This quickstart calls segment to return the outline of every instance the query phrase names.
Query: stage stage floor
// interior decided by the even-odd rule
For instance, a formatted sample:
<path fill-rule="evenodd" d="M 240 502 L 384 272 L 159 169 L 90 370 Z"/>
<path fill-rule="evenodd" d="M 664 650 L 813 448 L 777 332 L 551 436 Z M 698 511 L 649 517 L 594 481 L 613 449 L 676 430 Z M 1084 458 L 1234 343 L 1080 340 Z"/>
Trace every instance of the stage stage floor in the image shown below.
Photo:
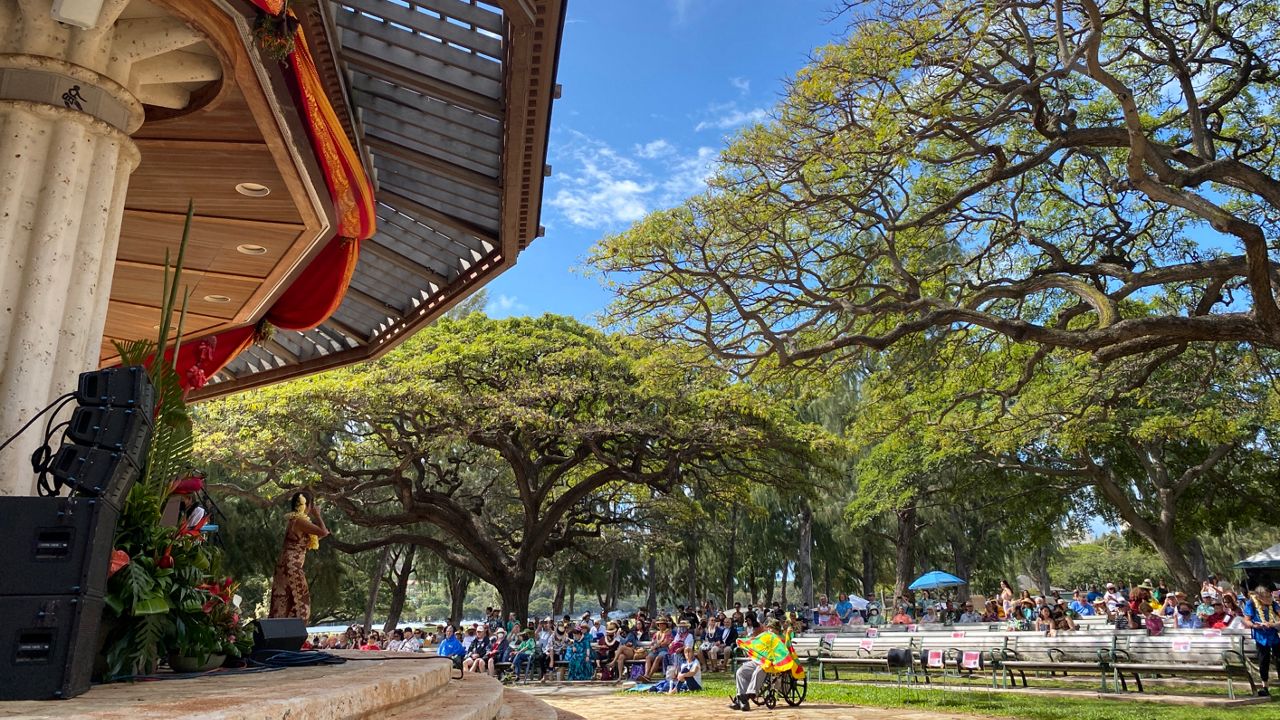
<path fill-rule="evenodd" d="M 451 663 L 431 655 L 398 653 L 342 651 L 333 653 L 350 659 L 344 664 L 250 673 L 218 673 L 197 678 L 96 685 L 79 697 L 63 701 L 22 701 L 0 702 L 0 720 L 39 720 L 55 718 L 83 718 L 97 720 L 191 719 L 196 720 L 327 720 L 378 716 L 390 709 L 448 686 Z"/>

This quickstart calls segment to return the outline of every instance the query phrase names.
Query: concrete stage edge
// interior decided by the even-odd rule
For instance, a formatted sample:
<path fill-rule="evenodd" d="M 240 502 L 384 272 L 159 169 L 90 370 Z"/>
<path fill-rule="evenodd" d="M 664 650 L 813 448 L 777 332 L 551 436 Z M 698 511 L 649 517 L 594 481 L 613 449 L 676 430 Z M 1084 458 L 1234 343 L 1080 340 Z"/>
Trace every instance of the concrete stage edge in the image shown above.
<path fill-rule="evenodd" d="M 371 718 L 403 720 L 446 717 L 452 720 L 555 720 L 555 710 L 541 701 L 505 687 L 490 677 L 468 676 L 464 681 L 450 680 L 451 663 L 429 655 L 379 652 L 337 651 L 332 653 L 350 659 L 346 664 L 299 668 L 257 673 L 213 675 L 190 679 L 95 685 L 87 693 L 67 701 L 30 701 L 0 702 L 0 720 L 40 720 L 58 718 L 105 720 L 140 720 L 152 718 L 206 720 L 320 720 Z"/>

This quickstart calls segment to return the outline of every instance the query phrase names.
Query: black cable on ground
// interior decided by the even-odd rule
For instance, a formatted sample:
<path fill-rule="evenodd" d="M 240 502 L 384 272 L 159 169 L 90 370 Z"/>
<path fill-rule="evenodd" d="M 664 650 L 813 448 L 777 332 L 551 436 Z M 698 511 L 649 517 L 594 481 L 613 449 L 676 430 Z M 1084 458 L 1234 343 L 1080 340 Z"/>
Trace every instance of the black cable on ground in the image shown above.
<path fill-rule="evenodd" d="M 313 651 L 260 650 L 253 653 L 246 659 L 251 666 L 263 666 L 277 668 L 302 667 L 320 665 L 336 665 L 345 663 L 348 659 L 323 652 Z"/>
<path fill-rule="evenodd" d="M 141 675 L 123 676 L 116 678 L 111 682 L 130 681 L 161 681 L 199 678 L 229 675 L 252 674 L 281 670 L 285 667 L 261 666 L 237 668 L 219 668 L 202 672 L 180 673 L 170 673 L 154 675 Z"/>

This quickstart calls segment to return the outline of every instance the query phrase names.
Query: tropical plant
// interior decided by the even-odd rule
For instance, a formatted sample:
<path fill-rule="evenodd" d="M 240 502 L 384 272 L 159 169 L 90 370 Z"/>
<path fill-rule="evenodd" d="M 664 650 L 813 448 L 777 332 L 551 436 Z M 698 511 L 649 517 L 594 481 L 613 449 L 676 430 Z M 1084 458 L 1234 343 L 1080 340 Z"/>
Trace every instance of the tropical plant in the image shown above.
<path fill-rule="evenodd" d="M 181 338 L 187 297 L 178 305 L 178 295 L 193 209 L 190 203 L 177 258 L 171 269 L 167 253 L 158 341 L 139 340 L 115 345 L 124 366 L 144 365 L 155 391 L 156 405 L 152 438 L 145 467 L 128 494 L 115 533 L 114 571 L 108 580 L 103 627 L 106 678 L 123 679 L 152 672 L 164 651 L 170 650 L 204 660 L 211 654 L 241 655 L 249 649 L 251 639 L 233 602 L 235 583 L 229 578 L 218 580 L 222 553 L 205 542 L 201 530 L 204 521 L 194 517 L 177 528 L 162 526 L 161 513 L 177 482 L 191 468 L 192 426 L 180 378 L 174 365 L 178 356 L 178 340 L 170 351 L 168 341 L 174 309 L 180 307 L 175 336 Z"/>

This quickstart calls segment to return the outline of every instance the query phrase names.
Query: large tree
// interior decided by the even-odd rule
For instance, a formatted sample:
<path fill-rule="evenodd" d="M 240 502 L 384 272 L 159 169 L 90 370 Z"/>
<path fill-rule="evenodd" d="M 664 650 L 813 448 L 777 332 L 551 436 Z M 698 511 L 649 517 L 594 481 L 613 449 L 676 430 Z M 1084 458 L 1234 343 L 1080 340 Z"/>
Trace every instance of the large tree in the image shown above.
<path fill-rule="evenodd" d="M 338 507 L 356 525 L 379 530 L 374 539 L 344 546 L 351 551 L 393 544 L 420 546 L 498 589 L 504 610 L 524 617 L 539 561 L 597 539 L 608 526 L 636 523 L 651 495 L 691 492 L 694 486 L 795 477 L 816 430 L 803 427 L 713 366 L 687 354 L 670 354 L 642 341 L 609 336 L 565 317 L 491 320 L 477 314 L 461 320 L 442 320 L 377 361 L 210 403 L 199 412 L 201 455 L 243 475 L 247 489 L 269 495 L 306 485 Z"/>
<path fill-rule="evenodd" d="M 892 346 L 905 338 L 975 327 L 1049 348 L 1066 348 L 1107 360 L 1193 341 L 1235 341 L 1280 346 L 1276 266 L 1269 254 L 1280 239 L 1280 136 L 1276 110 L 1280 32 L 1271 0 L 1087 0 L 956 2 L 949 0 L 868 0 L 850 4 L 851 30 L 847 40 L 823 48 L 790 86 L 772 121 L 744 132 L 730 146 L 709 192 L 669 211 L 658 212 L 595 247 L 591 261 L 620 288 L 613 315 L 652 336 L 695 342 L 746 366 L 830 361 Z"/>
<path fill-rule="evenodd" d="M 859 476 L 868 487 L 889 493 L 903 485 L 902 477 L 962 462 L 1013 473 L 997 484 L 999 496 L 1036 498 L 1036 508 L 1054 498 L 1071 499 L 1069 510 L 1122 524 L 1156 550 L 1177 583 L 1188 590 L 1195 582 L 1196 537 L 1231 518 L 1244 523 L 1256 517 L 1278 497 L 1268 469 L 1274 461 L 1275 395 L 1272 389 L 1274 357 L 1230 344 L 1186 347 L 1154 357 L 1119 359 L 1103 370 L 1081 357 L 1062 352 L 1042 354 L 1024 345 L 950 342 L 926 365 L 899 364 L 877 372 L 863 387 L 869 401 L 858 421 L 862 440 L 872 446 Z M 1027 356 L 1042 355 L 1039 362 L 1028 366 Z"/>

